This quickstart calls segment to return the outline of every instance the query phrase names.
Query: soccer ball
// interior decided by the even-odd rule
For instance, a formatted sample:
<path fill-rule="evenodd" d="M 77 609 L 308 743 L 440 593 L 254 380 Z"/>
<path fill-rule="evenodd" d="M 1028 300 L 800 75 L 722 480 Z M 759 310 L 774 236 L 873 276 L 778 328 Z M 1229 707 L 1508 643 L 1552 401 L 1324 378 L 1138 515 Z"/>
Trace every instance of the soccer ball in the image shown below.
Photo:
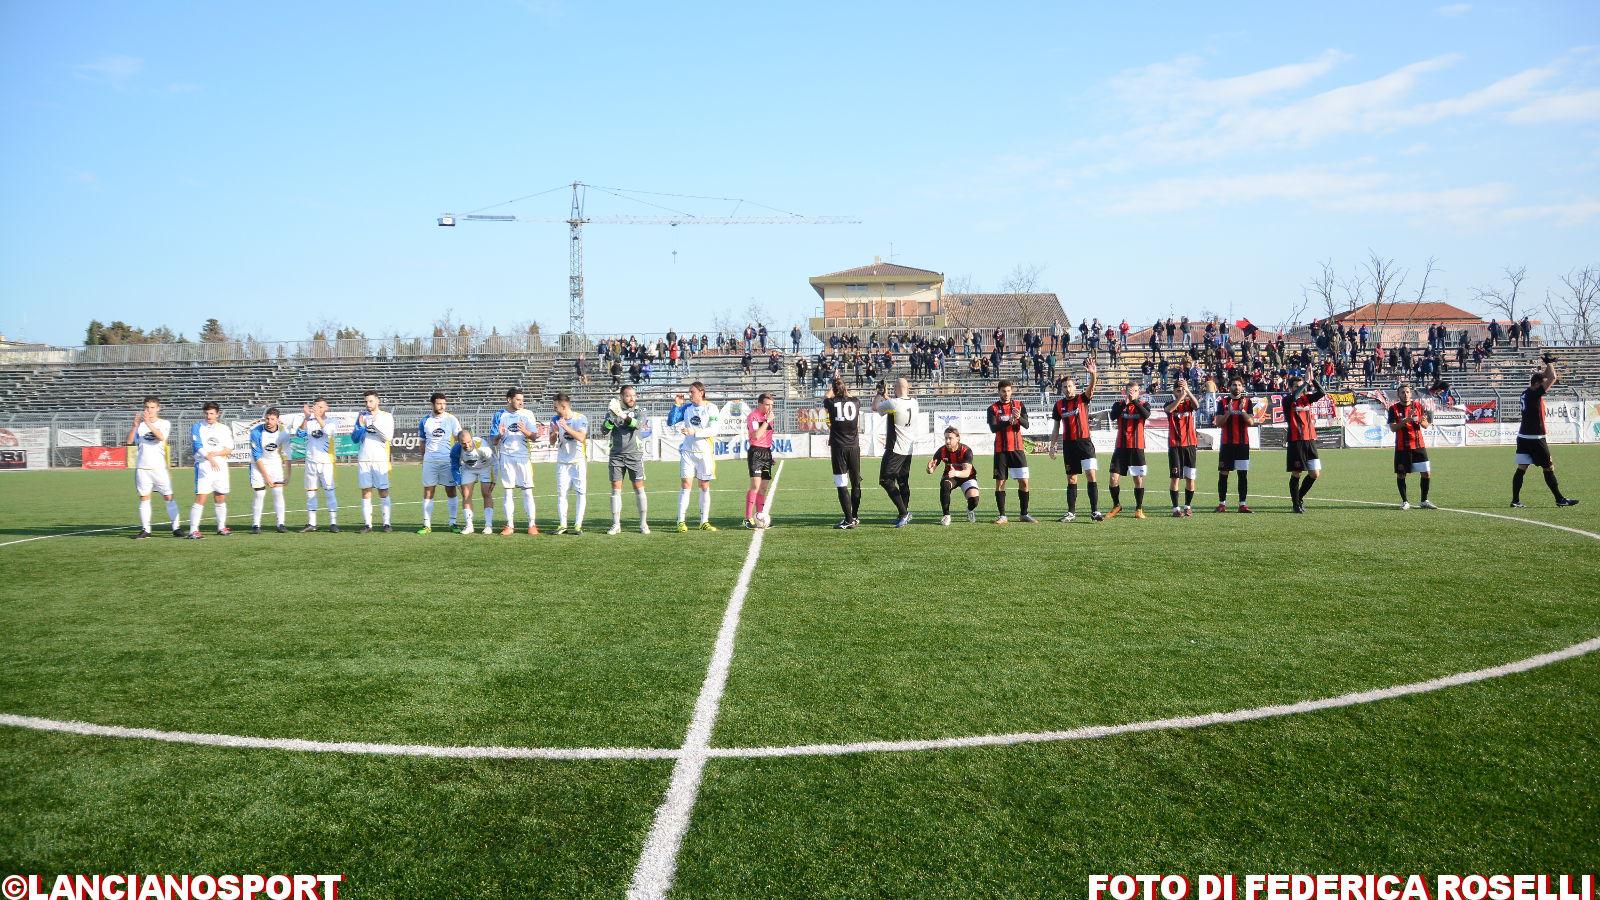
<path fill-rule="evenodd" d="M 770 515 L 767 511 L 763 511 L 756 514 L 755 519 L 756 523 L 761 527 L 770 527 L 771 523 L 771 519 Z"/>

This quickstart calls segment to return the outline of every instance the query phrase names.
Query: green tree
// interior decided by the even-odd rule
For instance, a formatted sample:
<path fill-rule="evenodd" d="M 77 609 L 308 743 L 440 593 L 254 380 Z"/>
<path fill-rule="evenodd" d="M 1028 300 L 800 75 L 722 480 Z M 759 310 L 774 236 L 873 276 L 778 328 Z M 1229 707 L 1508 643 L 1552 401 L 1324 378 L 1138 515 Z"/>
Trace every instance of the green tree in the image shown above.
<path fill-rule="evenodd" d="M 107 343 L 105 336 L 105 329 L 102 323 L 97 320 L 91 320 L 87 328 L 84 346 L 97 346 Z"/>
<path fill-rule="evenodd" d="M 203 325 L 199 335 L 200 343 L 223 343 L 227 341 L 228 337 L 218 320 L 210 317 Z"/>

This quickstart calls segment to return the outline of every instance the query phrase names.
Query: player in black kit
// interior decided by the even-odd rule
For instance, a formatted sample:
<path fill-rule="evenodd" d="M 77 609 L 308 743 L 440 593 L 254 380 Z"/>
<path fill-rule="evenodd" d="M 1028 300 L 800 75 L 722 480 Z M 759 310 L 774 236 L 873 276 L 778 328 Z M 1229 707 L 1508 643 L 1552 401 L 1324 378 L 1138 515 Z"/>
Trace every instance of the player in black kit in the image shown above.
<path fill-rule="evenodd" d="M 829 442 L 832 470 L 840 504 L 844 517 L 834 528 L 849 529 L 859 524 L 858 513 L 861 500 L 861 463 L 858 433 L 860 400 L 850 395 L 843 379 L 835 378 L 830 381 L 822 403 L 829 419 Z"/>
<path fill-rule="evenodd" d="M 950 496 L 953 491 L 960 491 L 967 498 L 967 520 L 970 524 L 976 521 L 976 510 L 980 491 L 976 476 L 973 451 L 960 441 L 960 431 L 954 427 L 947 427 L 944 433 L 945 441 L 926 466 L 930 475 L 941 462 L 944 466 L 940 484 L 941 525 L 946 526 L 950 525 Z"/>
<path fill-rule="evenodd" d="M 1556 500 L 1556 507 L 1576 506 L 1579 501 L 1565 496 L 1560 489 L 1547 441 L 1545 394 L 1558 381 L 1550 355 L 1544 355 L 1540 369 L 1532 374 L 1529 387 L 1520 395 L 1521 417 L 1514 459 L 1517 467 L 1513 477 L 1511 508 L 1525 508 L 1520 497 L 1526 470 L 1530 465 L 1541 467 L 1545 482 Z"/>

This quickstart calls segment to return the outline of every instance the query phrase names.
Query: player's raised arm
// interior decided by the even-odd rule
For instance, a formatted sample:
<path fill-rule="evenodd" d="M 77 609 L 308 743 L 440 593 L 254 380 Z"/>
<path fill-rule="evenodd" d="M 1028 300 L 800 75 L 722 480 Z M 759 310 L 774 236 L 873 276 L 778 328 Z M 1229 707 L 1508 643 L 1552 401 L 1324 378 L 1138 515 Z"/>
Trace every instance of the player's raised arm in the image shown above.
<path fill-rule="evenodd" d="M 1085 401 L 1092 400 L 1098 384 L 1098 367 L 1093 359 L 1087 359 L 1084 364 L 1084 368 L 1089 374 L 1089 380 L 1085 390 L 1082 393 Z"/>
<path fill-rule="evenodd" d="M 1553 363 L 1553 357 L 1546 353 L 1542 358 L 1542 368 L 1540 372 L 1541 380 L 1541 390 L 1548 391 L 1560 379 L 1555 371 Z"/>

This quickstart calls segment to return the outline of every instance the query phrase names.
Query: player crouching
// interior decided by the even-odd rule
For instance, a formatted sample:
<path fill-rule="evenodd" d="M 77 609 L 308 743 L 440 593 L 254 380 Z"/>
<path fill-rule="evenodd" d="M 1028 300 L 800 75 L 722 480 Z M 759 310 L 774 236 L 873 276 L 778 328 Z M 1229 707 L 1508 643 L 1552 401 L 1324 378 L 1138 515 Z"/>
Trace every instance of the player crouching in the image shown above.
<path fill-rule="evenodd" d="M 980 487 L 976 479 L 973 451 L 960 441 L 960 431 L 954 427 L 947 427 L 944 433 L 944 445 L 937 450 L 927 465 L 927 471 L 930 475 L 941 462 L 945 467 L 940 481 L 941 525 L 947 526 L 951 523 L 950 504 L 952 491 L 960 490 L 967 499 L 967 522 L 976 523 L 976 511 L 979 501 Z"/>
<path fill-rule="evenodd" d="M 473 502 L 474 485 L 480 485 L 484 508 L 483 534 L 493 534 L 495 473 L 493 463 L 494 451 L 483 439 L 474 437 L 469 429 L 462 429 L 460 440 L 452 449 L 455 479 L 460 489 L 464 524 L 459 533 L 469 535 L 475 533 Z"/>

